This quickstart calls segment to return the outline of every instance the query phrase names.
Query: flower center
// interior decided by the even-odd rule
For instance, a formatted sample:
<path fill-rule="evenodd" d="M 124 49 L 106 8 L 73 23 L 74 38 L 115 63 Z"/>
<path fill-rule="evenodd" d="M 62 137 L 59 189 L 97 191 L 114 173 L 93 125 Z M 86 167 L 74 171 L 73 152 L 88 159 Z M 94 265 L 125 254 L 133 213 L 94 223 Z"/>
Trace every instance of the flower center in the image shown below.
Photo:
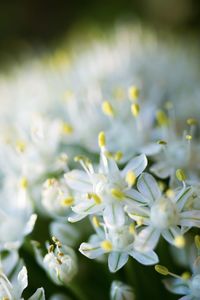
<path fill-rule="evenodd" d="M 154 204 L 151 209 L 150 216 L 151 221 L 153 225 L 154 226 L 159 229 L 163 230 L 168 228 L 178 223 L 179 217 L 176 207 L 173 202 L 169 199 L 165 198 L 162 198 Z"/>

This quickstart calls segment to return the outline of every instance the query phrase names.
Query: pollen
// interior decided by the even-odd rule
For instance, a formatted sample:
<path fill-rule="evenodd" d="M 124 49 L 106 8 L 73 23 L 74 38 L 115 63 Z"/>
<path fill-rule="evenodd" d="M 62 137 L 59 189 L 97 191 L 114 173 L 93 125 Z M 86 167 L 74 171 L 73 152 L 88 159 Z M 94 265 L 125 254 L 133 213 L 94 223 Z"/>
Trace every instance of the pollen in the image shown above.
<path fill-rule="evenodd" d="M 135 234 L 135 224 L 133 223 L 132 222 L 129 226 L 129 233 L 133 235 Z"/>
<path fill-rule="evenodd" d="M 111 191 L 111 195 L 118 200 L 123 200 L 124 198 L 124 194 L 121 190 L 117 189 L 112 189 Z"/>
<path fill-rule="evenodd" d="M 129 98 L 131 101 L 135 101 L 139 98 L 140 94 L 140 92 L 138 88 L 139 87 L 134 86 L 130 86 L 128 92 Z"/>
<path fill-rule="evenodd" d="M 198 122 L 197 121 L 195 118 L 191 118 L 187 119 L 187 124 L 191 126 L 197 125 Z"/>
<path fill-rule="evenodd" d="M 22 153 L 24 153 L 26 149 L 26 145 L 25 142 L 21 141 L 17 141 L 16 144 L 16 148 L 17 152 Z"/>
<path fill-rule="evenodd" d="M 112 251 L 112 247 L 113 249 L 112 244 L 110 241 L 106 240 L 105 240 L 101 242 L 101 247 L 104 251 L 108 252 Z"/>
<path fill-rule="evenodd" d="M 190 141 L 191 139 L 192 141 L 192 135 L 186 135 L 186 140 Z"/>
<path fill-rule="evenodd" d="M 114 155 L 115 162 L 116 160 L 117 162 L 121 160 L 123 156 L 123 153 L 121 151 L 117 151 Z"/>
<path fill-rule="evenodd" d="M 156 118 L 159 126 L 166 126 L 168 124 L 169 120 L 167 116 L 164 111 L 160 110 L 159 109 L 156 113 Z"/>
<path fill-rule="evenodd" d="M 136 176 L 134 172 L 130 170 L 129 170 L 126 175 L 125 181 L 126 179 L 126 181 L 130 187 L 134 185 L 136 180 Z"/>
<path fill-rule="evenodd" d="M 174 240 L 174 245 L 178 248 L 183 248 L 185 245 L 185 238 L 181 235 L 177 236 L 176 236 Z"/>
<path fill-rule="evenodd" d="M 19 182 L 20 188 L 25 189 L 27 189 L 28 185 L 28 181 L 26 177 L 22 177 L 20 180 L 20 184 Z"/>
<path fill-rule="evenodd" d="M 131 110 L 132 114 L 134 117 L 138 117 L 138 116 L 140 112 L 140 107 L 138 103 L 135 103 L 131 105 Z"/>
<path fill-rule="evenodd" d="M 106 143 L 106 139 L 105 134 L 103 131 L 101 131 L 98 136 L 98 143 L 100 148 L 105 147 Z"/>
<path fill-rule="evenodd" d="M 61 126 L 61 130 L 63 134 L 67 135 L 72 134 L 74 130 L 73 129 L 73 128 L 69 123 L 63 122 Z"/>
<path fill-rule="evenodd" d="M 191 274 L 188 272 L 184 272 L 181 276 L 182 279 L 185 280 L 189 280 L 191 278 Z"/>
<path fill-rule="evenodd" d="M 74 198 L 72 197 L 68 197 L 62 200 L 61 201 L 61 206 L 67 207 L 65 206 L 71 206 L 74 202 Z"/>
<path fill-rule="evenodd" d="M 101 225 L 100 224 L 98 218 L 95 216 L 93 216 L 92 221 L 94 227 L 97 228 Z"/>
<path fill-rule="evenodd" d="M 166 276 L 167 275 L 169 274 L 169 270 L 164 266 L 160 265 L 156 265 L 155 268 L 156 271 L 161 274 Z"/>
<path fill-rule="evenodd" d="M 173 190 L 172 189 L 168 189 L 166 192 L 166 196 L 171 199 L 172 198 L 173 198 L 175 194 Z"/>
<path fill-rule="evenodd" d="M 182 182 L 186 180 L 186 176 L 184 171 L 181 169 L 177 169 L 176 172 L 176 176 L 178 180 Z"/>
<path fill-rule="evenodd" d="M 102 110 L 104 114 L 110 117 L 113 117 L 114 115 L 114 110 L 111 104 L 109 103 L 111 102 L 105 101 L 102 103 Z"/>

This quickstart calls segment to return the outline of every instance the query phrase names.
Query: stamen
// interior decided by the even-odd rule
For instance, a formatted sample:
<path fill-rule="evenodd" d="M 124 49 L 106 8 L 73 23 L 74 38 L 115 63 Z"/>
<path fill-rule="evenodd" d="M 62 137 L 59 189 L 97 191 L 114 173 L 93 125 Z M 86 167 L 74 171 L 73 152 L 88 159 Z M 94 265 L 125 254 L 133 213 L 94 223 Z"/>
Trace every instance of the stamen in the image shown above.
<path fill-rule="evenodd" d="M 117 151 L 114 155 L 114 160 L 118 162 L 119 161 L 122 159 L 123 155 L 124 154 L 120 151 Z"/>
<path fill-rule="evenodd" d="M 138 116 L 140 112 L 140 107 L 138 103 L 135 103 L 131 105 L 131 110 L 132 114 L 134 117 L 138 117 Z"/>
<path fill-rule="evenodd" d="M 112 189 L 111 191 L 111 195 L 118 200 L 123 200 L 124 198 L 124 194 L 121 190 L 117 189 Z"/>
<path fill-rule="evenodd" d="M 125 179 L 129 186 L 130 187 L 134 185 L 137 177 L 136 176 L 134 172 L 130 170 L 129 170 L 126 175 L 126 178 Z"/>
<path fill-rule="evenodd" d="M 197 249 L 200 250 L 200 236 L 198 235 L 196 235 L 194 239 L 195 243 Z"/>
<path fill-rule="evenodd" d="M 164 111 L 160 110 L 159 109 L 156 113 L 156 118 L 159 126 L 164 126 L 168 125 L 169 121 L 169 120 L 167 116 Z"/>
<path fill-rule="evenodd" d="M 20 141 L 20 140 L 16 142 L 16 148 L 17 152 L 22 153 L 24 153 L 26 149 L 26 145 L 24 141 Z"/>
<path fill-rule="evenodd" d="M 176 176 L 179 181 L 184 182 L 186 180 L 186 176 L 184 171 L 182 170 L 184 169 L 177 169 L 176 172 Z"/>
<path fill-rule="evenodd" d="M 112 106 L 108 101 L 104 101 L 102 104 L 102 110 L 104 113 L 106 115 L 110 117 L 114 117 L 114 110 Z"/>
<path fill-rule="evenodd" d="M 51 244 L 48 249 L 49 254 L 50 253 L 53 252 L 55 248 L 53 244 Z"/>
<path fill-rule="evenodd" d="M 164 266 L 160 265 L 155 265 L 155 270 L 160 274 L 165 276 L 169 274 L 169 270 Z"/>
<path fill-rule="evenodd" d="M 93 216 L 92 221 L 94 227 L 96 228 L 100 227 L 100 223 L 97 217 L 95 216 Z"/>
<path fill-rule="evenodd" d="M 101 198 L 96 194 L 94 193 L 88 193 L 88 199 L 93 199 L 94 200 L 96 204 L 101 204 L 102 202 Z"/>
<path fill-rule="evenodd" d="M 105 134 L 102 130 L 99 134 L 98 139 L 98 143 L 100 148 L 105 147 L 106 143 L 106 139 Z"/>
<path fill-rule="evenodd" d="M 25 189 L 27 189 L 28 185 L 28 179 L 26 177 L 22 177 L 20 180 L 20 184 L 19 182 L 20 188 Z"/>
<path fill-rule="evenodd" d="M 112 247 L 113 249 L 112 244 L 110 241 L 106 240 L 105 240 L 101 242 L 101 247 L 104 251 L 108 252 L 112 251 Z"/>
<path fill-rule="evenodd" d="M 186 241 L 185 243 L 185 238 L 181 235 L 177 235 L 179 236 L 176 236 L 174 240 L 174 244 L 177 248 L 181 248 L 185 247 Z"/>
<path fill-rule="evenodd" d="M 74 198 L 72 197 L 68 197 L 62 200 L 61 201 L 61 206 L 67 207 L 66 206 L 68 207 L 71 206 L 74 202 Z"/>
<path fill-rule="evenodd" d="M 129 226 L 129 233 L 133 235 L 135 235 L 135 224 L 133 223 L 132 222 Z"/>
<path fill-rule="evenodd" d="M 140 96 L 140 92 L 138 88 L 135 86 L 130 86 L 129 90 L 128 91 L 129 98 L 131 101 L 135 101 L 138 100 L 139 96 Z"/>
<path fill-rule="evenodd" d="M 182 279 L 187 281 L 188 280 L 191 278 L 191 274 L 188 272 L 184 272 L 181 276 Z"/>
<path fill-rule="evenodd" d="M 63 122 L 61 125 L 61 132 L 66 135 L 72 134 L 74 130 L 72 126 L 68 123 Z"/>

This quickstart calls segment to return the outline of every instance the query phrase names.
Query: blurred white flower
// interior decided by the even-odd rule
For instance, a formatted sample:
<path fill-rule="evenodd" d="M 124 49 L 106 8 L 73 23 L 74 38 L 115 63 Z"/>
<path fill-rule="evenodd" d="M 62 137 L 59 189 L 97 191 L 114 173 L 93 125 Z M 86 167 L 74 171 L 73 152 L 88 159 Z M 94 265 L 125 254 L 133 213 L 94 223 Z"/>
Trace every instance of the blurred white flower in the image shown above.
<path fill-rule="evenodd" d="M 134 291 L 132 287 L 119 281 L 113 281 L 111 286 L 110 295 L 110 299 L 113 300 L 134 300 L 135 298 Z"/>

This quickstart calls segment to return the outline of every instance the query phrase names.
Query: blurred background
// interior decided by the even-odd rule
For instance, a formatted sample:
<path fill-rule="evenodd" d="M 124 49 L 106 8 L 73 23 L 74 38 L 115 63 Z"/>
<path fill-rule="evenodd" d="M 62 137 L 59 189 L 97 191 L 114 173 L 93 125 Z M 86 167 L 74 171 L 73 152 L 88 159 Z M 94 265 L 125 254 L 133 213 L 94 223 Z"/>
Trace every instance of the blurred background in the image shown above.
<path fill-rule="evenodd" d="M 96 26 L 101 28 L 107 26 L 111 26 L 116 22 L 126 20 L 138 20 L 158 30 L 165 30 L 180 34 L 190 34 L 195 35 L 198 41 L 200 26 L 200 1 L 196 0 L 111 0 L 83 0 L 28 0 L 12 1 L 4 0 L 0 0 L 0 62 L 9 62 L 23 51 L 30 48 L 35 49 L 39 47 L 51 47 L 58 43 L 58 41 L 68 34 L 78 26 Z"/>

